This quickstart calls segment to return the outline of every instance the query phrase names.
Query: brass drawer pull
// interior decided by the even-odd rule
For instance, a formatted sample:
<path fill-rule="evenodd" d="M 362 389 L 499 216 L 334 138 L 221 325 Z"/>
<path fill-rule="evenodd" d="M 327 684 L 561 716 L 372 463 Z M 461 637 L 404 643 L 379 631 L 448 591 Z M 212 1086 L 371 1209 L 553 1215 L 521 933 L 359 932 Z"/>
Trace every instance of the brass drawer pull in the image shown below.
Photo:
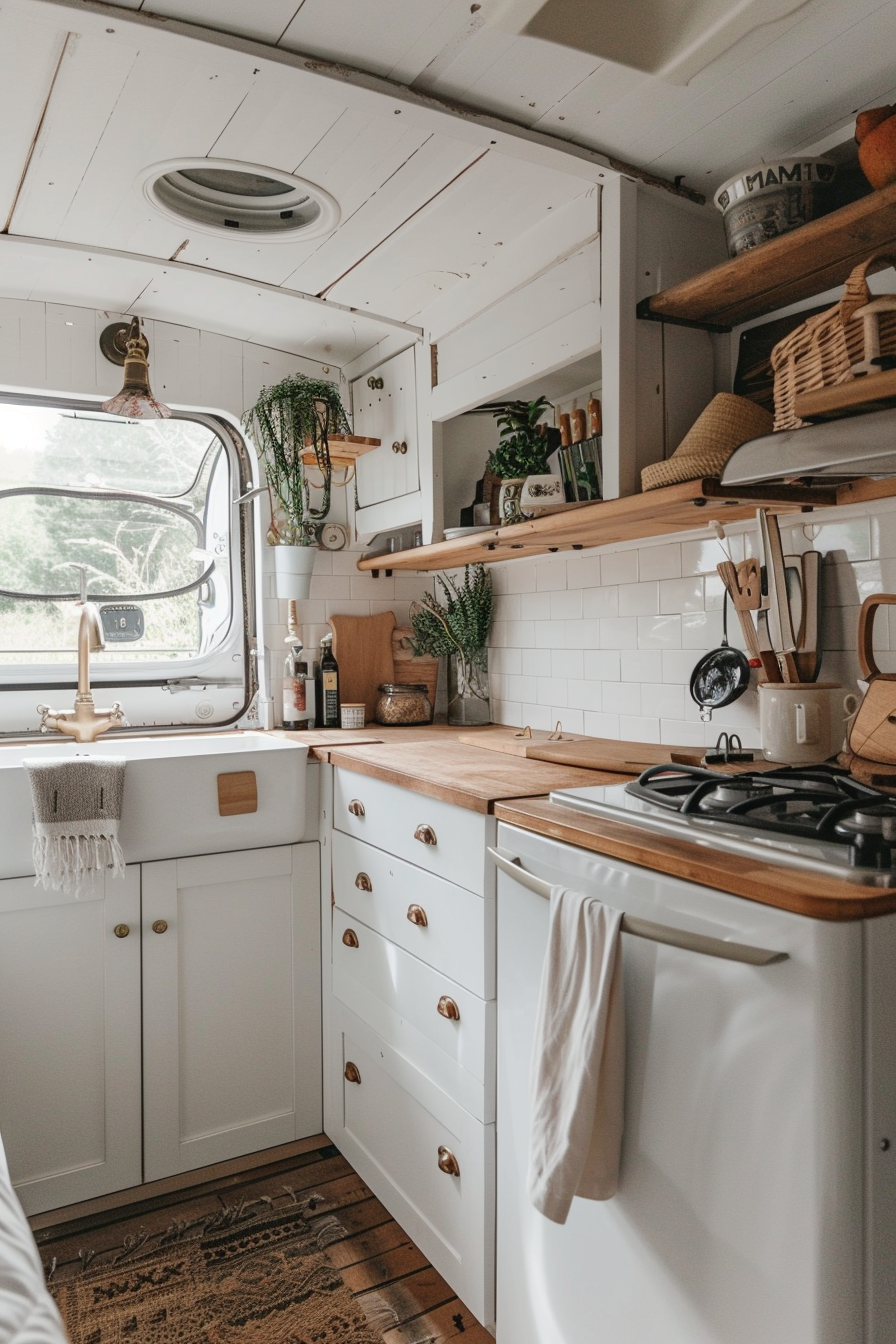
<path fill-rule="evenodd" d="M 157 934 L 162 934 L 167 931 L 168 927 L 167 921 L 161 919 L 153 922 L 152 926 L 152 931 Z"/>
<path fill-rule="evenodd" d="M 113 931 L 116 937 L 120 939 L 126 938 L 130 934 L 130 929 L 128 925 L 123 923 L 120 923 L 115 926 Z"/>
<path fill-rule="evenodd" d="M 428 927 L 428 920 L 426 914 L 422 907 L 416 904 L 409 905 L 407 913 L 407 919 L 412 923 L 420 927 Z"/>
<path fill-rule="evenodd" d="M 426 824 L 421 824 L 416 829 L 414 833 L 414 838 L 427 846 L 437 846 L 437 840 L 436 835 L 432 827 Z"/>
<path fill-rule="evenodd" d="M 348 810 L 350 814 L 356 817 L 365 817 L 365 809 L 363 803 L 357 799 L 353 799 L 348 806 Z"/>
<path fill-rule="evenodd" d="M 460 1177 L 460 1167 L 454 1154 L 445 1145 L 440 1145 L 438 1149 L 438 1166 L 441 1171 L 454 1177 Z"/>
<path fill-rule="evenodd" d="M 455 1000 L 448 996 L 444 995 L 438 1000 L 437 1010 L 439 1014 L 448 1019 L 454 1021 L 460 1021 L 460 1010 Z"/>
<path fill-rule="evenodd" d="M 372 892 L 372 883 L 369 875 L 364 872 L 359 872 L 355 880 L 355 885 L 357 889 L 366 892 Z"/>
<path fill-rule="evenodd" d="M 354 949 L 359 947 L 359 941 L 357 935 L 354 930 L 349 928 L 343 933 L 342 940 L 343 944 Z"/>
<path fill-rule="evenodd" d="M 344 1076 L 347 1081 L 354 1084 L 360 1084 L 362 1080 L 360 1072 L 354 1062 L 348 1061 L 345 1066 L 344 1071 Z"/>

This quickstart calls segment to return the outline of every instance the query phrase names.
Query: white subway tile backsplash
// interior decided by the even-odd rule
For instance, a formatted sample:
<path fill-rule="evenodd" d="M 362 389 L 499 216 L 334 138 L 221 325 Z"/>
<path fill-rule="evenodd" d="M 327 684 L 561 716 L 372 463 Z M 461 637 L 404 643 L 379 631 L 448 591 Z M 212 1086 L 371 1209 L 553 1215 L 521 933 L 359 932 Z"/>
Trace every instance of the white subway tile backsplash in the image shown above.
<path fill-rule="evenodd" d="M 554 620 L 576 620 L 582 617 L 582 592 L 577 589 L 567 590 L 553 591 L 549 594 L 550 600 L 550 618 Z"/>
<path fill-rule="evenodd" d="M 551 728 L 558 717 L 569 731 L 698 747 L 714 744 L 722 729 L 738 732 L 746 744 L 758 743 L 757 677 L 747 694 L 705 724 L 688 688 L 698 658 L 721 643 L 724 589 L 715 567 L 728 554 L 736 563 L 755 552 L 755 526 L 745 522 L 721 543 L 713 536 L 681 541 L 662 541 L 575 556 L 549 556 L 493 566 L 496 597 L 493 633 L 493 716 L 497 721 Z M 826 554 L 822 578 L 822 641 L 825 652 L 823 676 L 852 688 L 856 681 L 856 626 L 860 603 L 871 593 L 896 590 L 896 501 L 867 505 L 867 513 L 853 510 L 780 520 L 785 551 L 797 555 L 813 547 Z M 875 626 L 875 648 L 882 669 L 896 668 L 896 607 L 881 612 Z M 740 623 L 730 603 L 727 611 L 730 643 L 743 648 Z"/>
<path fill-rule="evenodd" d="M 662 580 L 659 584 L 659 611 L 664 614 L 674 614 L 704 610 L 704 581 L 702 577 L 694 576 L 692 577 Z"/>
<path fill-rule="evenodd" d="M 618 612 L 620 616 L 649 616 L 656 615 L 659 611 L 659 584 L 655 581 L 649 582 L 620 585 L 619 590 Z"/>
<path fill-rule="evenodd" d="M 671 543 L 658 545 L 646 546 L 638 552 L 638 566 L 639 576 L 642 581 L 654 579 L 661 580 L 680 577 L 682 572 L 681 543 Z"/>
<path fill-rule="evenodd" d="M 659 740 L 660 728 L 659 718 L 621 715 L 619 719 L 620 739 L 627 740 L 655 743 Z"/>
<path fill-rule="evenodd" d="M 567 700 L 567 681 L 563 678 L 538 678 L 536 699 L 539 704 L 566 706 Z"/>
<path fill-rule="evenodd" d="M 583 665 L 584 661 L 583 650 L 572 648 L 552 650 L 551 659 L 551 675 L 558 678 L 575 679 L 581 679 L 584 675 Z"/>
<path fill-rule="evenodd" d="M 605 712 L 630 715 L 639 715 L 641 711 L 641 684 L 620 681 L 606 683 L 602 690 L 602 707 Z"/>
<path fill-rule="evenodd" d="M 567 697 L 569 706 L 583 710 L 599 711 L 602 706 L 602 683 L 598 681 L 570 679 L 567 686 Z"/>
<path fill-rule="evenodd" d="M 649 617 L 639 617 L 637 641 L 640 648 L 678 648 L 681 644 L 681 617 L 674 615 L 661 615 Z"/>
<path fill-rule="evenodd" d="M 335 599 L 350 599 L 352 579 L 348 576 L 320 575 L 314 573 L 311 578 L 310 595 L 312 599 L 330 600 Z M 390 583 L 389 595 L 391 596 L 392 590 Z"/>
<path fill-rule="evenodd" d="M 660 649 L 622 650 L 621 657 L 621 679 L 625 681 L 644 683 L 659 683 L 662 679 L 662 658 Z"/>
<path fill-rule="evenodd" d="M 600 640 L 602 649 L 625 649 L 638 647 L 638 626 L 640 618 L 649 620 L 653 618 L 618 617 L 608 617 L 600 620 Z"/>
<path fill-rule="evenodd" d="M 637 582 L 639 577 L 638 561 L 639 553 L 635 548 L 630 550 L 606 553 L 600 557 L 601 582 L 604 587 Z"/>
<path fill-rule="evenodd" d="M 584 655 L 584 674 L 586 679 L 602 682 L 611 681 L 618 681 L 620 677 L 620 655 L 619 651 L 586 651 Z"/>
<path fill-rule="evenodd" d="M 522 674 L 528 676 L 537 677 L 550 676 L 552 672 L 552 652 L 546 649 L 524 648 L 522 652 Z"/>

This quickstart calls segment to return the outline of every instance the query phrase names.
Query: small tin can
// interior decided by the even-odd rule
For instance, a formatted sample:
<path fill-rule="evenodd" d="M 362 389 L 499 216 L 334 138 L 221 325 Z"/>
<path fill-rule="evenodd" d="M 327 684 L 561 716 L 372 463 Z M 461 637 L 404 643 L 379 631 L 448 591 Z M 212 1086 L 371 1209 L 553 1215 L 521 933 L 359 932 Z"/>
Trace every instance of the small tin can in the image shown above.
<path fill-rule="evenodd" d="M 366 707 L 364 703 L 342 703 L 341 708 L 341 729 L 362 729 L 365 725 Z"/>

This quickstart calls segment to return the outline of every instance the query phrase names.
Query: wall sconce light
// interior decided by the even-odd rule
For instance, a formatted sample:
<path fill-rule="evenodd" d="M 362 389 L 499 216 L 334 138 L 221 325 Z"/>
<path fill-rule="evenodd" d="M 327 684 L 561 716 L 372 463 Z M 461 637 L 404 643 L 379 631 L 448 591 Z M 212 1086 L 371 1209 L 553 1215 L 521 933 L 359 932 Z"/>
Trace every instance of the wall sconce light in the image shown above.
<path fill-rule="evenodd" d="M 125 323 L 114 324 L 103 331 L 100 338 L 100 348 L 105 357 L 114 362 L 124 362 L 124 376 L 122 388 L 116 395 L 102 403 L 101 409 L 106 413 L 130 419 L 155 419 L 170 418 L 173 412 L 154 397 L 149 383 L 148 343 L 141 330 L 139 318 L 134 317 L 128 328 Z M 123 344 L 124 348 L 123 361 L 119 355 Z"/>

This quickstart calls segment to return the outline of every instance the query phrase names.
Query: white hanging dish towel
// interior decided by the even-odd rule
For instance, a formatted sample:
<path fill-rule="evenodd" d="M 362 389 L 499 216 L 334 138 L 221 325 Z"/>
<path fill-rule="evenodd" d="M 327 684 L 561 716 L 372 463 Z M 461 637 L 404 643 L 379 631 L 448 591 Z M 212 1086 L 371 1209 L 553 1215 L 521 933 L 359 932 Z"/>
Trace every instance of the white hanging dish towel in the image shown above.
<path fill-rule="evenodd" d="M 124 876 L 125 867 L 118 832 L 121 815 L 126 760 L 119 757 L 95 757 L 57 758 L 23 760 L 31 785 L 33 828 L 33 857 L 37 886 L 78 894 L 94 872 L 106 870 L 113 876 Z"/>
<path fill-rule="evenodd" d="M 624 1118 L 625 1034 L 620 931 L 623 913 L 577 891 L 555 886 L 551 893 L 550 926 L 537 1013 L 531 1075 L 531 1122 L 528 1191 L 531 1202 L 546 1218 L 564 1224 L 574 1196 L 595 1200 L 610 1199 L 617 1191 Z"/>

